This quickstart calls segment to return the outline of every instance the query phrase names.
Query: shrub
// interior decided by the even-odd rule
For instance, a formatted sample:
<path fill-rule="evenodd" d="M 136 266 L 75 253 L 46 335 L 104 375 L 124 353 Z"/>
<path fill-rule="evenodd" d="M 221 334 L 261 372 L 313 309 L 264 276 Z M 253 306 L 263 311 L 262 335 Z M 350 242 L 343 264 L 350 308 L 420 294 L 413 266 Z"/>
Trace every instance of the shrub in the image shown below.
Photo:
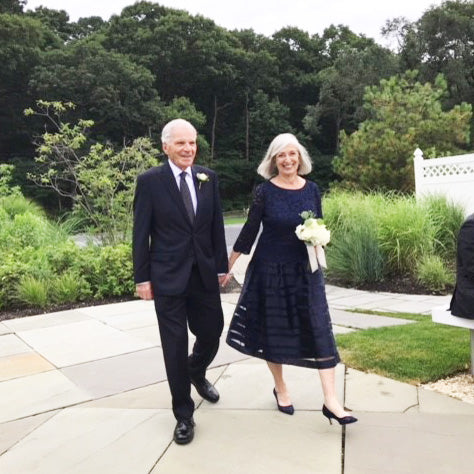
<path fill-rule="evenodd" d="M 86 279 L 89 284 L 94 297 L 99 298 L 110 296 L 127 295 L 133 295 L 135 288 L 132 276 L 133 274 L 131 250 L 131 245 L 123 243 L 112 246 L 89 246 L 81 250 L 79 259 L 73 266 L 72 270 Z"/>
<path fill-rule="evenodd" d="M 439 291 L 443 290 L 448 286 L 452 286 L 454 283 L 454 274 L 448 271 L 442 259 L 436 255 L 431 255 L 427 256 L 424 256 L 417 265 L 417 280 L 432 291 Z"/>
<path fill-rule="evenodd" d="M 17 260 L 14 255 L 0 255 L 1 259 L 0 264 L 0 309 L 4 309 L 9 305 L 16 301 L 16 297 L 17 287 L 20 280 L 31 272 L 31 269 L 29 265 Z"/>
<path fill-rule="evenodd" d="M 70 269 L 74 267 L 81 257 L 81 250 L 71 239 L 66 240 L 53 247 L 48 247 L 44 249 L 44 252 L 51 268 L 51 271 L 55 274 L 60 274 L 70 270 Z"/>
<path fill-rule="evenodd" d="M 14 194 L 0 198 L 0 207 L 4 209 L 7 214 L 13 219 L 16 215 L 28 213 L 39 215 L 44 215 L 44 213 L 40 207 L 20 194 Z"/>

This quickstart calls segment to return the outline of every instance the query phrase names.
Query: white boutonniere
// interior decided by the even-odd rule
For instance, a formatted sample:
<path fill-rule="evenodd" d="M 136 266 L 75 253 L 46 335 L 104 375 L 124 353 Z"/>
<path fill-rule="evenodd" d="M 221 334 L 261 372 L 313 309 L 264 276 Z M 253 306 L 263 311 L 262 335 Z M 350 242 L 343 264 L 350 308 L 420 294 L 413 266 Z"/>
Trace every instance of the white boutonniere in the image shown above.
<path fill-rule="evenodd" d="M 317 219 L 312 211 L 305 211 L 300 214 L 304 222 L 296 227 L 295 232 L 298 238 L 306 243 L 311 269 L 313 273 L 318 267 L 318 259 L 321 266 L 326 267 L 324 252 L 323 247 L 329 243 L 330 239 L 330 232 L 326 227 L 322 219 Z"/>
<path fill-rule="evenodd" d="M 197 173 L 196 176 L 199 182 L 199 190 L 201 187 L 202 183 L 208 182 L 209 180 L 209 176 L 205 173 Z"/>

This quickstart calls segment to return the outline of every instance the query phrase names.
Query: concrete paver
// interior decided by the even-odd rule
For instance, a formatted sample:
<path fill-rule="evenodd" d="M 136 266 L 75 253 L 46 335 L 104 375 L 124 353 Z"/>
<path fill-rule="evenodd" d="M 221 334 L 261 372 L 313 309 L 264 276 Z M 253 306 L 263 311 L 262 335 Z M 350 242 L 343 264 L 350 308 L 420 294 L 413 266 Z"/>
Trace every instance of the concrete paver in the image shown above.
<path fill-rule="evenodd" d="M 412 407 L 418 405 L 417 387 L 373 374 L 368 374 L 352 369 L 348 369 L 346 377 L 346 386 L 345 403 L 348 407 L 357 412 L 398 412 L 402 413 Z"/>
<path fill-rule="evenodd" d="M 216 386 L 220 392 L 226 394 L 219 403 L 209 408 L 217 410 L 226 409 L 273 410 L 277 407 L 273 394 L 273 379 L 267 367 L 266 362 L 258 359 L 251 359 L 229 365 L 217 382 Z M 284 366 L 285 381 L 296 410 L 321 410 L 323 402 L 322 393 L 317 372 L 313 369 L 290 366 Z M 340 363 L 336 369 L 336 387 L 340 400 L 344 395 L 344 366 Z M 246 388 L 242 389 L 242 380 L 245 380 Z"/>
<path fill-rule="evenodd" d="M 2 323 L 0 321 L 0 336 L 3 335 L 12 333 L 12 330 Z"/>
<path fill-rule="evenodd" d="M 63 367 L 109 357 L 152 347 L 152 344 L 132 337 L 121 331 L 115 329 L 95 320 L 88 320 L 62 325 L 26 331 L 19 331 L 18 336 L 57 367 Z"/>
<path fill-rule="evenodd" d="M 344 429 L 337 424 L 330 425 L 321 413 L 322 395 L 317 370 L 286 366 L 284 372 L 296 412 L 292 417 L 279 413 L 272 392 L 272 379 L 264 361 L 241 354 L 226 344 L 224 330 L 219 351 L 207 374 L 222 395 L 217 405 L 204 401 L 192 387 L 192 396 L 196 403 L 195 419 L 197 423 L 195 440 L 189 446 L 178 446 L 172 440 L 174 423 L 153 303 L 136 300 L 127 302 L 0 322 L 0 421 L 0 472 L 9 474 L 120 473 L 128 474 L 235 473 L 343 473 L 471 473 L 474 460 L 470 447 L 474 434 L 474 405 L 428 390 L 337 365 L 336 382 L 338 395 L 360 420 Z M 379 309 L 383 311 L 407 311 L 427 314 L 432 308 L 446 303 L 449 297 L 371 293 L 326 285 L 335 333 L 407 322 L 401 319 L 350 313 L 344 309 Z M 223 293 L 222 298 L 226 328 L 239 297 L 238 293 Z M 234 271 L 236 280 L 243 281 L 248 256 L 242 256 Z"/>
<path fill-rule="evenodd" d="M 0 458 L 0 472 L 22 474 L 59 473 L 106 473 L 110 472 L 127 474 L 138 472 L 149 472 L 156 461 L 157 452 L 164 450 L 171 441 L 170 432 L 164 428 L 172 422 L 170 411 L 140 410 L 135 409 L 87 408 L 82 407 L 65 409 L 40 426 L 36 431 L 26 437 Z"/>
<path fill-rule="evenodd" d="M 418 388 L 419 411 L 423 413 L 436 413 L 448 415 L 449 414 L 470 415 L 474 415 L 474 404 L 469 403 L 465 403 L 459 400 L 428 389 L 422 388 Z M 474 417 L 472 420 L 474 424 Z"/>
<path fill-rule="evenodd" d="M 28 352 L 26 353 L 22 353 L 0 358 L 0 381 L 8 380 L 51 370 L 55 370 L 55 367 L 35 352 Z"/>
<path fill-rule="evenodd" d="M 179 446 L 173 443 L 153 470 L 152 474 L 187 473 L 204 474 L 215 473 L 238 474 L 243 472 L 255 474 L 286 474 L 292 472 L 300 474 L 320 473 L 331 474 L 341 474 L 341 428 L 328 425 L 320 413 L 300 412 L 293 416 L 288 416 L 272 410 L 255 411 L 243 410 L 213 410 L 203 409 L 195 416 L 197 424 L 195 440 L 187 447 Z"/>
<path fill-rule="evenodd" d="M 156 347 L 161 347 L 161 343 L 159 331 L 157 325 L 157 321 L 153 325 L 126 330 L 125 332 L 131 336 L 142 340 L 150 343 Z"/>
<path fill-rule="evenodd" d="M 405 319 L 367 314 L 355 313 L 333 308 L 330 313 L 333 324 L 335 324 L 352 328 L 363 329 L 375 328 L 411 324 L 415 322 L 413 321 Z"/>
<path fill-rule="evenodd" d="M 126 331 L 127 330 L 136 329 L 149 326 L 153 326 L 157 327 L 157 318 L 154 309 L 150 309 L 145 311 L 119 314 L 104 314 L 106 315 L 97 314 L 94 318 L 114 328 Z"/>
<path fill-rule="evenodd" d="M 58 371 L 56 370 L 8 380 L 0 383 L 0 423 L 6 422 L 56 409 L 86 401 L 91 398 L 87 393 L 77 387 L 68 379 Z"/>
<path fill-rule="evenodd" d="M 11 331 L 18 332 L 67 324 L 74 322 L 89 320 L 89 317 L 79 311 L 73 310 L 58 312 L 40 315 L 26 317 L 7 320 L 3 322 Z"/>
<path fill-rule="evenodd" d="M 12 355 L 19 354 L 32 351 L 32 349 L 19 338 L 14 334 L 7 334 L 0 337 L 0 357 L 10 356 Z"/>
<path fill-rule="evenodd" d="M 161 348 L 152 348 L 146 350 L 138 351 L 63 368 L 61 372 L 78 387 L 95 399 L 149 385 L 166 379 L 166 375 Z"/>
<path fill-rule="evenodd" d="M 364 413 L 356 429 L 346 430 L 345 445 L 345 465 L 344 474 L 395 473 L 411 474 L 428 473 L 433 474 L 462 473 L 466 474 L 472 471 L 473 460 L 472 447 L 474 417 L 465 417 L 461 415 L 451 415 L 425 414 L 409 412 L 405 414 L 393 413 Z"/>
<path fill-rule="evenodd" d="M 4 423 L 1 424 L 0 437 L 0 455 L 5 452 L 32 432 L 39 426 L 56 414 L 59 411 L 52 411 L 45 413 L 17 420 Z"/>

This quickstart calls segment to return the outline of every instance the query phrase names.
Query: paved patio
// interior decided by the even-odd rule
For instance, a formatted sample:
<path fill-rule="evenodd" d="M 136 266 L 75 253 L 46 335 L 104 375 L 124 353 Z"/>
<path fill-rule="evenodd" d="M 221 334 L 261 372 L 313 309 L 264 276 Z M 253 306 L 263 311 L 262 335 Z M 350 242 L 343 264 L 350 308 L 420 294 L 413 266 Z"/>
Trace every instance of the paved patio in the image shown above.
<path fill-rule="evenodd" d="M 309 369 L 288 366 L 285 370 L 296 412 L 292 417 L 276 411 L 270 374 L 264 362 L 246 357 L 227 346 L 224 341 L 208 375 L 222 395 L 216 406 L 204 401 L 193 390 L 193 397 L 197 403 L 195 440 L 188 446 L 178 446 L 171 440 L 174 424 L 154 311 L 152 302 L 132 301 L 124 303 L 92 307 L 0 322 L 0 472 L 7 474 L 90 474 L 207 473 L 321 473 L 325 474 L 412 473 L 471 473 L 473 468 L 474 406 L 431 391 L 347 368 L 341 364 L 337 367 L 337 386 L 340 396 L 360 420 L 344 429 L 337 425 L 329 425 L 321 413 L 322 397 L 317 373 Z M 350 308 L 429 313 L 431 308 L 449 302 L 449 297 L 371 293 L 327 286 L 335 333 L 394 324 L 404 324 L 408 321 L 346 312 Z M 222 296 L 227 329 L 238 295 L 230 293 Z M 236 278 L 242 280 L 243 270 L 236 267 Z"/>

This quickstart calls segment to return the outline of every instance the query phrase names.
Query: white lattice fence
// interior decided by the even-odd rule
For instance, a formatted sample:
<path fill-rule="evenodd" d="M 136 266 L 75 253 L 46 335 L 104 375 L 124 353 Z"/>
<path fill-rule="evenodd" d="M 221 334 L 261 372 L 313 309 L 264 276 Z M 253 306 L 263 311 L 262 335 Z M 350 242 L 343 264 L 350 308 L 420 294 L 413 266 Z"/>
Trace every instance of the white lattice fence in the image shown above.
<path fill-rule="evenodd" d="M 421 150 L 417 149 L 414 154 L 415 184 L 416 196 L 420 197 L 432 194 L 440 194 L 445 195 L 452 201 L 460 204 L 464 207 L 466 215 L 474 213 L 474 154 L 468 154 L 423 160 L 423 154 Z"/>

